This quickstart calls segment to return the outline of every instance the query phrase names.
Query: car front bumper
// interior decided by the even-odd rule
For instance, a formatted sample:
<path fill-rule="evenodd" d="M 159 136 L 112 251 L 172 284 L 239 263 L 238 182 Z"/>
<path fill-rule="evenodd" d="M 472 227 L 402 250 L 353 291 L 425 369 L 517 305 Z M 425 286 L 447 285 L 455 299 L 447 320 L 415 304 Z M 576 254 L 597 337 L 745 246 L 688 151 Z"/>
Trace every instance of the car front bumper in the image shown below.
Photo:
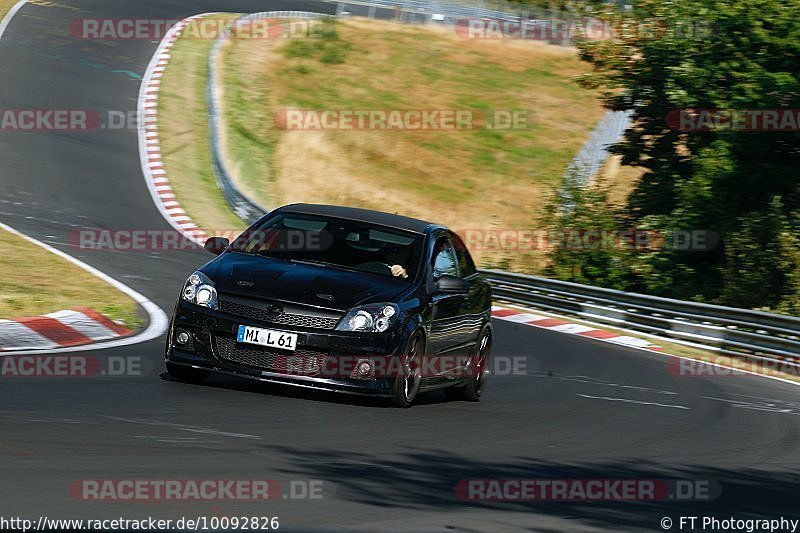
<path fill-rule="evenodd" d="M 406 343 L 406 336 L 399 327 L 383 333 L 360 333 L 307 328 L 261 322 L 252 318 L 229 314 L 192 304 L 178 299 L 167 338 L 166 360 L 172 363 L 265 382 L 337 392 L 378 396 L 389 396 L 393 378 L 386 372 L 374 372 L 375 369 L 397 368 L 396 361 Z M 236 342 L 237 333 L 240 325 L 251 326 L 298 334 L 297 351 L 292 351 L 268 348 Z M 358 365 L 365 360 L 370 362 L 374 371 L 363 376 L 357 370 Z M 189 341 L 182 344 L 176 338 L 181 331 L 189 334 Z"/>

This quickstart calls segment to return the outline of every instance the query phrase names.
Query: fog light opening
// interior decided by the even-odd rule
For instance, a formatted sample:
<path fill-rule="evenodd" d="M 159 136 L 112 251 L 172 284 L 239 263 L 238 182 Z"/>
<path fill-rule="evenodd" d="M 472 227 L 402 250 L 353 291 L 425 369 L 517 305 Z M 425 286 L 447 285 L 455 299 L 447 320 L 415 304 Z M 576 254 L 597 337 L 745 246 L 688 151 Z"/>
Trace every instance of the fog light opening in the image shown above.
<path fill-rule="evenodd" d="M 181 345 L 185 345 L 189 342 L 190 338 L 190 334 L 185 331 L 181 331 L 177 334 L 176 339 L 177 343 Z"/>
<path fill-rule="evenodd" d="M 371 360 L 367 359 L 359 359 L 356 363 L 354 368 L 351 374 L 351 378 L 364 379 L 373 379 L 375 370 L 374 368 L 374 364 Z"/>

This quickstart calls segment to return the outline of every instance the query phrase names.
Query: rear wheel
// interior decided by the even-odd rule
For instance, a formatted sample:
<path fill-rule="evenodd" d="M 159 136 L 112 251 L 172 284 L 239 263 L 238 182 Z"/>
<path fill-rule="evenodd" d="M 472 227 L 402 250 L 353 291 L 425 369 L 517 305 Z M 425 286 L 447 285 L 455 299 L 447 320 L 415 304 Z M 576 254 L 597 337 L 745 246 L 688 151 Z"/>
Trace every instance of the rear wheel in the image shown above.
<path fill-rule="evenodd" d="M 210 371 L 197 369 L 191 367 L 175 364 L 170 362 L 166 362 L 167 371 L 171 377 L 179 381 L 189 383 L 202 383 L 208 376 Z"/>
<path fill-rule="evenodd" d="M 478 342 L 478 347 L 476 353 L 470 360 L 467 371 L 466 385 L 445 389 L 445 393 L 449 399 L 470 401 L 475 402 L 479 401 L 485 386 L 486 374 L 486 368 L 490 357 L 492 340 L 491 337 L 491 330 L 487 328 L 482 332 Z"/>
<path fill-rule="evenodd" d="M 405 408 L 410 407 L 419 390 L 421 382 L 421 361 L 424 351 L 424 342 L 421 333 L 414 333 L 410 340 L 405 354 L 401 355 L 400 366 L 401 375 L 395 377 L 392 389 L 393 395 L 391 399 L 392 405 Z"/>

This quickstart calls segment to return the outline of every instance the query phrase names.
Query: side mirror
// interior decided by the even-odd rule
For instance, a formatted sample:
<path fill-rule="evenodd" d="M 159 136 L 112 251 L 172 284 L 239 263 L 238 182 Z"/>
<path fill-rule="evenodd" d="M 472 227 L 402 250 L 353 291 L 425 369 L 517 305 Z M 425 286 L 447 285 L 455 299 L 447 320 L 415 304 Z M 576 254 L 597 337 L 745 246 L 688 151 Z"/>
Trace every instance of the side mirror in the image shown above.
<path fill-rule="evenodd" d="M 229 239 L 222 237 L 212 237 L 207 239 L 204 245 L 204 249 L 216 255 L 220 254 L 227 248 L 230 243 Z"/>
<path fill-rule="evenodd" d="M 469 289 L 469 285 L 467 281 L 455 276 L 447 274 L 444 274 L 437 279 L 434 283 L 434 288 L 436 293 L 459 294 L 467 293 Z"/>

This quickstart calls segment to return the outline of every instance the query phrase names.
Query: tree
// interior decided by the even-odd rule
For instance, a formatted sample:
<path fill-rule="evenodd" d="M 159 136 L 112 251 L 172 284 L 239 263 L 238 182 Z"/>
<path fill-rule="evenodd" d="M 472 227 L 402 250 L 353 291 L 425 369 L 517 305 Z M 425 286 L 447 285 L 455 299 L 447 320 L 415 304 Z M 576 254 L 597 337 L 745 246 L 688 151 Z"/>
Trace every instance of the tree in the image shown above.
<path fill-rule="evenodd" d="M 595 3 L 594 15 L 620 30 L 616 39 L 579 42 L 580 56 L 594 66 L 593 72 L 580 79 L 584 86 L 600 89 L 609 108 L 634 110 L 634 125 L 612 152 L 621 155 L 624 163 L 647 169 L 625 206 L 626 216 L 636 224 L 644 224 L 665 233 L 694 229 L 710 230 L 719 236 L 719 244 L 710 251 L 691 251 L 669 248 L 640 254 L 632 271 L 646 274 L 628 276 L 629 287 L 643 282 L 645 289 L 653 293 L 741 306 L 779 306 L 798 299 L 798 239 L 794 237 L 800 204 L 800 125 L 792 131 L 747 131 L 739 127 L 713 127 L 707 131 L 684 131 L 672 121 L 679 109 L 741 110 L 800 109 L 800 0 L 644 0 L 624 14 L 605 3 Z"/>

